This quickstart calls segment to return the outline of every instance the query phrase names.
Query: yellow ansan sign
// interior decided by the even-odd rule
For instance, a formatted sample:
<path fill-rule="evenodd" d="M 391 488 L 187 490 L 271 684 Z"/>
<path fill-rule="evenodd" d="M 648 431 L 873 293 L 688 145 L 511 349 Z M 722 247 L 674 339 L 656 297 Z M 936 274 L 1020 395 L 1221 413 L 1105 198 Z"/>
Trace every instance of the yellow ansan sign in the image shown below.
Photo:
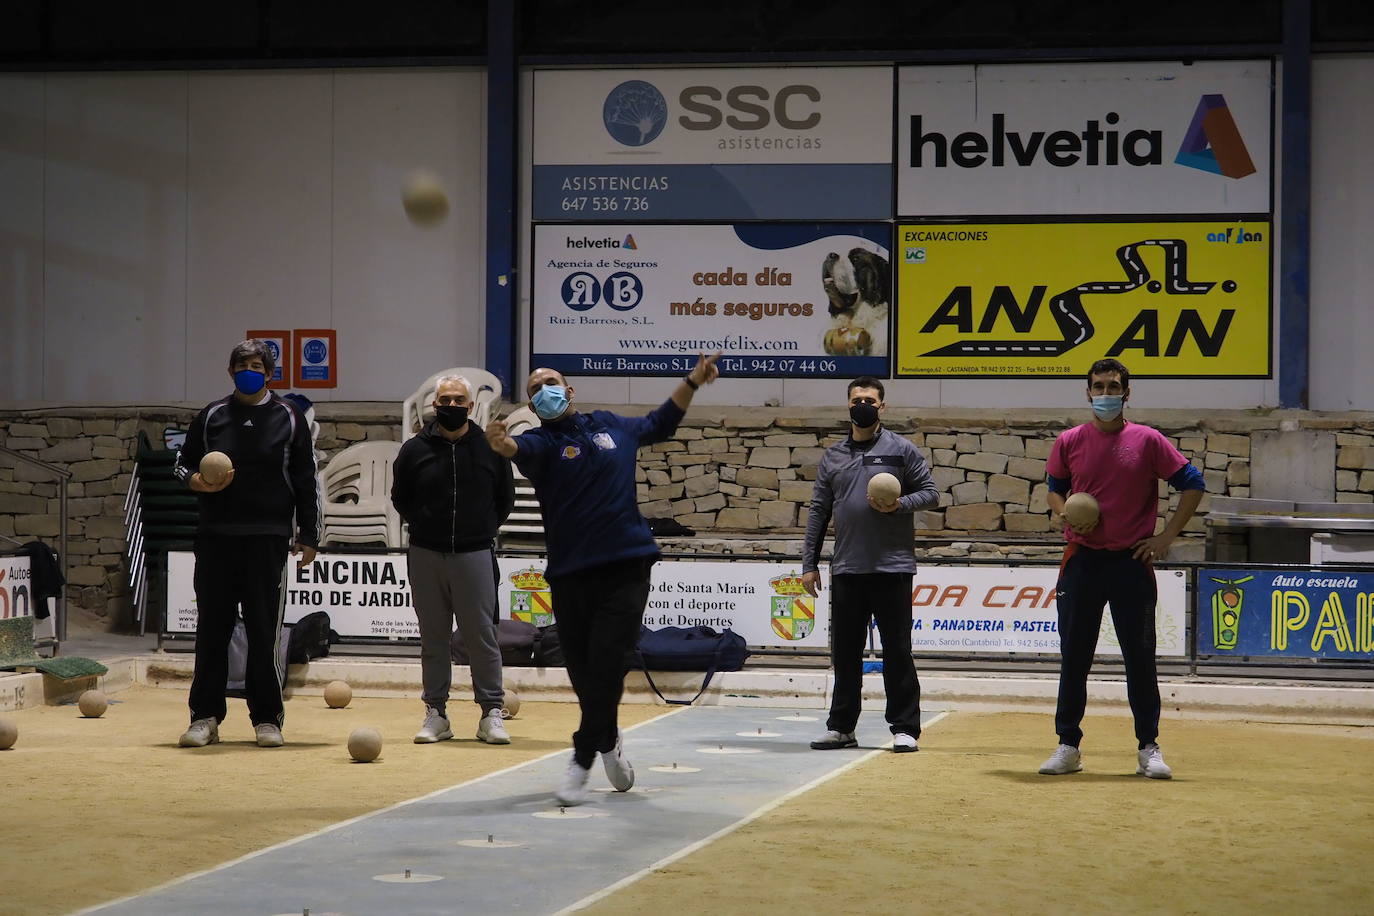
<path fill-rule="evenodd" d="M 897 338 L 894 370 L 897 377 L 1079 376 L 1097 359 L 1112 355 L 1130 367 L 1133 375 L 1163 377 L 1269 377 L 1271 373 L 1270 223 L 1262 220 L 976 224 L 917 224 L 899 226 Z"/>

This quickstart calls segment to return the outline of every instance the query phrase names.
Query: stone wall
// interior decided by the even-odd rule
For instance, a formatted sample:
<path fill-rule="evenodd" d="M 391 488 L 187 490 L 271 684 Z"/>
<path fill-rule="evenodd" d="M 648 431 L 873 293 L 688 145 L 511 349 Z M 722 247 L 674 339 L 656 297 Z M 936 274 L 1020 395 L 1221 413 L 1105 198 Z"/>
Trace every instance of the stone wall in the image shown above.
<path fill-rule="evenodd" d="M 647 517 L 672 518 L 697 533 L 696 538 L 674 538 L 664 546 L 690 551 L 748 553 L 795 553 L 805 526 L 816 465 L 824 449 L 844 435 L 845 413 L 838 409 L 728 408 L 693 408 L 673 439 L 641 450 L 638 484 L 641 507 Z M 940 493 L 940 506 L 917 516 L 923 547 L 931 556 L 1032 557 L 1053 555 L 1058 543 L 1045 500 L 1045 462 L 1055 435 L 1083 419 L 1083 411 L 905 411 L 889 409 L 884 423 L 923 449 Z M 139 429 L 160 445 L 165 426 L 187 427 L 200 404 L 167 407 L 0 410 L 0 445 L 69 468 L 69 603 L 94 617 L 130 621 L 123 513 Z M 1374 419 L 1367 415 L 1223 411 L 1134 411 L 1132 418 L 1158 427 L 1205 473 L 1209 495 L 1249 496 L 1251 433 L 1282 428 L 1327 430 L 1337 436 L 1335 499 L 1342 502 L 1374 502 Z M 59 528 L 57 486 L 46 474 L 0 454 L 0 535 L 22 541 L 38 538 L 55 544 Z M 355 442 L 400 438 L 395 404 L 320 404 L 316 405 L 320 430 L 317 447 L 327 457 Z M 1201 559 L 1202 517 L 1193 519 L 1175 557 Z M 1161 484 L 1160 517 L 1172 501 Z"/>

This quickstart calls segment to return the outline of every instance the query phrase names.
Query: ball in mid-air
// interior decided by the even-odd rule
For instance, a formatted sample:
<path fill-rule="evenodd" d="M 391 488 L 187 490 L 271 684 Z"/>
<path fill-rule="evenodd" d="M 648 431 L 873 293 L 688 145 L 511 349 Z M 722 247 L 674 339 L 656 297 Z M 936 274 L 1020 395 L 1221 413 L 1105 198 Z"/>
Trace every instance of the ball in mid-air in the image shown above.
<path fill-rule="evenodd" d="M 407 176 L 402 189 L 402 200 L 405 211 L 412 223 L 426 227 L 435 225 L 443 220 L 449 211 L 449 202 L 448 197 L 437 177 L 427 171 L 416 171 Z"/>

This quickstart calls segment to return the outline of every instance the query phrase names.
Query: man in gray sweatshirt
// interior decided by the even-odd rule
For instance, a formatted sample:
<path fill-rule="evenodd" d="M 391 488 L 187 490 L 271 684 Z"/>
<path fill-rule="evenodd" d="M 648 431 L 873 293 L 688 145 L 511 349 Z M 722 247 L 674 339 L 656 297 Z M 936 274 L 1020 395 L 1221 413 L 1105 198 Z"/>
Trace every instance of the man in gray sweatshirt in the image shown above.
<path fill-rule="evenodd" d="M 876 621 L 883 644 L 883 676 L 887 700 L 886 713 L 896 753 L 916 751 L 920 733 L 919 682 L 911 654 L 912 582 L 915 571 L 913 512 L 938 504 L 938 495 L 921 452 L 908 440 L 880 426 L 880 413 L 885 409 L 883 382 L 865 375 L 848 384 L 851 435 L 826 450 L 818 467 L 803 548 L 803 584 L 814 597 L 822 586 L 818 565 L 828 523 L 835 518 L 835 545 L 831 562 L 831 659 L 835 680 L 826 732 L 810 746 L 822 751 L 856 746 L 855 731 L 861 707 L 862 658 L 871 619 Z M 869 480 L 882 472 L 892 474 L 901 483 L 901 495 L 895 502 L 883 503 L 868 495 Z"/>

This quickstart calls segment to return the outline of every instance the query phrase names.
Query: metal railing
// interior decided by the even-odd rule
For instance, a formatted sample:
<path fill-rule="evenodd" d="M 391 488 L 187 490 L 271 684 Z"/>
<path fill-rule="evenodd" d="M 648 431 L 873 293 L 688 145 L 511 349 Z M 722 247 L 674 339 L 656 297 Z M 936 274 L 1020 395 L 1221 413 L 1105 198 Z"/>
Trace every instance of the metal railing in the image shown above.
<path fill-rule="evenodd" d="M 24 454 L 4 446 L 0 446 L 0 454 L 8 455 L 19 461 L 42 470 L 54 476 L 57 480 L 59 496 L 59 539 L 58 562 L 63 585 L 59 591 L 54 611 L 56 622 L 54 639 L 35 640 L 35 646 L 48 646 L 52 648 L 54 655 L 58 654 L 60 643 L 67 639 L 66 589 L 67 569 L 68 518 L 67 506 L 68 494 L 67 483 L 73 475 L 68 469 Z"/>

